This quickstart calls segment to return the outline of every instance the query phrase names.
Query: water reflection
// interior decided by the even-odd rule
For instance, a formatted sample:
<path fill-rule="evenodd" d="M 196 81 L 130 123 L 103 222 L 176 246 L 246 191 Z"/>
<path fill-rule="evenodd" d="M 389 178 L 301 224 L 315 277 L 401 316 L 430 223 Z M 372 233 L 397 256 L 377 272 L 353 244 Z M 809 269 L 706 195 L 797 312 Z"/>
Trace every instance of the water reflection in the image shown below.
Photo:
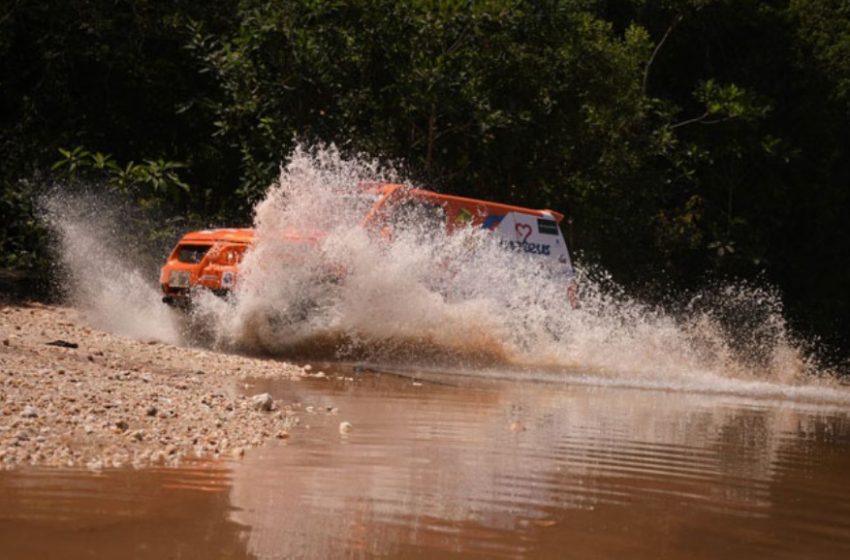
<path fill-rule="evenodd" d="M 847 415 L 842 409 L 814 404 L 763 402 L 743 397 L 597 387 L 507 383 L 459 387 L 435 385 L 414 386 L 409 380 L 385 378 L 372 390 L 351 390 L 351 383 L 326 381 L 306 386 L 262 384 L 257 387 L 321 409 L 338 406 L 356 430 L 344 438 L 335 433 L 340 417 L 321 414 L 309 417 L 310 430 L 284 446 L 263 450 L 234 470 L 232 495 L 235 521 L 252 527 L 248 548 L 260 557 L 373 555 L 409 555 L 411 550 L 504 557 L 561 556 L 567 545 L 571 555 L 592 557 L 612 553 L 655 557 L 662 542 L 668 556 L 696 556 L 689 534 L 741 536 L 739 545 L 725 537 L 699 544 L 709 557 L 741 546 L 741 552 L 777 551 L 806 542 L 810 525 L 797 523 L 819 511 L 840 509 L 838 496 L 850 497 L 847 487 L 820 489 L 823 499 L 806 502 L 799 480 L 848 478 L 842 471 L 830 474 L 818 456 L 827 449 L 847 464 L 850 453 Z M 850 538 L 847 533 L 815 545 L 823 554 L 850 552 Z M 850 518 L 842 509 L 836 519 L 824 519 L 824 527 L 846 524 Z M 799 511 L 801 502 L 813 511 Z"/>
<path fill-rule="evenodd" d="M 267 390 L 283 402 L 302 402 L 302 424 L 287 441 L 251 452 L 240 462 L 143 471 L 26 470 L 0 473 L 0 538 L 2 558 L 308 558 L 371 557 L 636 558 L 799 557 L 845 558 L 850 556 L 850 425 L 847 410 L 837 405 L 764 400 L 741 395 L 700 394 L 581 385 L 473 380 L 464 384 L 418 383 L 397 376 L 367 375 L 356 381 L 330 379 L 276 383 L 257 381 L 247 391 Z M 355 430 L 343 436 L 338 429 L 341 421 L 351 421 Z"/>
<path fill-rule="evenodd" d="M 246 529 L 229 519 L 230 505 L 227 492 L 230 485 L 230 474 L 219 466 L 199 465 L 180 469 L 121 470 L 98 473 L 82 470 L 39 469 L 0 473 L 0 558 L 18 559 L 39 558 L 149 558 L 153 559 L 224 558 L 253 558 L 246 549 Z"/>

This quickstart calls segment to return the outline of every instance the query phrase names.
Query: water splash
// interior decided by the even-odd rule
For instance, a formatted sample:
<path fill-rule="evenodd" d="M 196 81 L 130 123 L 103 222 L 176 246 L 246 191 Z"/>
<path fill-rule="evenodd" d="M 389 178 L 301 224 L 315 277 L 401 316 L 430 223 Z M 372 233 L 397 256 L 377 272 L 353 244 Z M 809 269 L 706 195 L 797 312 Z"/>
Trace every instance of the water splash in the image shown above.
<path fill-rule="evenodd" d="M 198 310 L 218 327 L 218 343 L 251 351 L 287 354 L 311 353 L 397 364 L 420 363 L 468 370 L 494 366 L 591 374 L 601 380 L 623 378 L 650 386 L 699 386 L 731 380 L 768 382 L 789 385 L 831 383 L 789 332 L 779 296 L 769 289 L 743 284 L 723 286 L 701 292 L 675 313 L 628 298 L 603 271 L 591 270 L 581 279 L 581 308 L 573 309 L 568 302 L 565 278 L 530 258 L 505 251 L 490 232 L 468 228 L 450 235 L 412 219 L 395 225 L 391 239 L 362 226 L 362 218 L 373 201 L 358 186 L 365 182 L 398 180 L 393 172 L 382 172 L 375 162 L 343 158 L 332 148 L 309 151 L 298 149 L 255 211 L 256 242 L 243 263 L 240 283 L 229 302 L 205 295 Z"/>
<path fill-rule="evenodd" d="M 674 311 L 629 298 L 603 270 L 590 268 L 581 275 L 581 307 L 573 310 L 567 298 L 565 275 L 527 256 L 505 251 L 488 230 L 467 228 L 451 234 L 409 215 L 398 217 L 389 236 L 363 225 L 363 218 L 376 199 L 361 189 L 363 183 L 399 180 L 398 174 L 369 160 L 343 158 L 334 148 L 298 149 L 255 211 L 255 244 L 245 257 L 236 290 L 226 300 L 207 293 L 198 293 L 193 318 L 221 348 L 274 355 L 362 360 L 379 364 L 521 378 L 562 379 L 585 383 L 678 390 L 736 392 L 781 398 L 827 398 L 850 402 L 850 392 L 815 362 L 786 325 L 779 295 L 771 289 L 748 284 L 720 285 L 691 296 Z M 123 224 L 122 212 L 105 205 L 101 197 L 53 195 L 44 202 L 45 215 L 58 236 L 65 293 L 93 325 L 126 335 L 180 342 L 181 319 L 161 302 L 153 273 L 160 263 L 143 258 Z"/>
<path fill-rule="evenodd" d="M 152 339 L 173 343 L 181 343 L 179 316 L 161 302 L 161 294 L 150 271 L 155 270 L 141 231 L 133 231 L 127 227 L 127 208 L 120 202 L 85 193 L 70 194 L 57 189 L 42 198 L 40 202 L 41 213 L 56 238 L 55 252 L 58 266 L 55 276 L 56 288 L 83 316 L 87 322 L 99 328 L 134 338 Z"/>

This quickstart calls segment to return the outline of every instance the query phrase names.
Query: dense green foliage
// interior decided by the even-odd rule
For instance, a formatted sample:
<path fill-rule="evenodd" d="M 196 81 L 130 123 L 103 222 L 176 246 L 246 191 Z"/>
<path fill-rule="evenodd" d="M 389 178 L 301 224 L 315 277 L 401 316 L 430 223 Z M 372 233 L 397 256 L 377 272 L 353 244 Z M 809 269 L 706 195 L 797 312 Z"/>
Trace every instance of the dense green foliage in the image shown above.
<path fill-rule="evenodd" d="M 579 0 L 462 2 L 449 0 L 130 1 L 72 0 L 63 3 L 9 1 L 0 6 L 0 166 L 3 266 L 39 267 L 43 239 L 32 211 L 32 196 L 50 180 L 97 180 L 148 205 L 157 205 L 210 222 L 247 223 L 251 209 L 296 143 L 334 143 L 345 151 L 377 157 L 399 166 L 415 182 L 444 191 L 564 210 L 573 220 L 574 243 L 587 260 L 599 261 L 626 285 L 645 288 L 657 283 L 691 286 L 711 275 L 758 277 L 781 286 L 799 327 L 835 340 L 850 339 L 850 231 L 844 217 L 850 207 L 850 5 L 844 0 Z"/>

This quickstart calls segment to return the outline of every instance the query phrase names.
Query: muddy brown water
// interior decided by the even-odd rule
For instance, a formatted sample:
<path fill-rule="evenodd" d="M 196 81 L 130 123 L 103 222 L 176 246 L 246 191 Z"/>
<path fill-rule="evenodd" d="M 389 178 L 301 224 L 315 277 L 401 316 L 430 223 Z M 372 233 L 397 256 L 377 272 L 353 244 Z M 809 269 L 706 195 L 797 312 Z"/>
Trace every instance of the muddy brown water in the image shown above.
<path fill-rule="evenodd" d="M 249 452 L 242 461 L 191 464 L 182 468 L 104 471 L 25 469 L 0 474 L 0 558 L 357 558 L 374 557 L 623 558 L 850 558 L 850 424 L 848 404 L 768 398 L 724 392 L 686 392 L 571 383 L 536 382 L 422 374 L 412 377 L 367 372 L 356 376 L 348 370 L 348 378 L 280 382 L 256 381 L 244 391 L 268 391 L 284 402 L 300 401 L 307 410 L 289 440 Z M 354 425 L 350 434 L 339 433 L 342 420 Z"/>

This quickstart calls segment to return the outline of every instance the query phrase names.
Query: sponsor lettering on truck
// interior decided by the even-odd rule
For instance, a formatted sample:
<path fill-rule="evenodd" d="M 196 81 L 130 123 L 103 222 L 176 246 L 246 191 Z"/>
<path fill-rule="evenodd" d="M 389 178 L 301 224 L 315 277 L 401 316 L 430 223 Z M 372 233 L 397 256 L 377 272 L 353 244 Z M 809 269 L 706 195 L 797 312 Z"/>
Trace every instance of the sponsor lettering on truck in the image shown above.
<path fill-rule="evenodd" d="M 392 227 L 405 223 L 394 219 L 402 215 L 408 220 L 412 218 L 426 226 L 443 228 L 449 233 L 465 227 L 481 228 L 493 232 L 508 249 L 531 256 L 548 259 L 563 271 L 567 295 L 572 305 L 576 305 L 574 273 L 567 245 L 559 226 L 564 215 L 548 209 L 533 209 L 463 197 L 443 194 L 399 184 L 376 183 L 361 185 L 363 194 L 373 201 L 360 226 L 391 236 Z M 161 271 L 160 281 L 164 294 L 163 301 L 170 304 L 187 304 L 193 289 L 208 289 L 219 295 L 225 295 L 234 288 L 238 280 L 238 268 L 244 254 L 253 241 L 253 229 L 215 229 L 188 233 L 178 242 Z M 312 233 L 309 237 L 315 242 L 321 238 Z"/>

